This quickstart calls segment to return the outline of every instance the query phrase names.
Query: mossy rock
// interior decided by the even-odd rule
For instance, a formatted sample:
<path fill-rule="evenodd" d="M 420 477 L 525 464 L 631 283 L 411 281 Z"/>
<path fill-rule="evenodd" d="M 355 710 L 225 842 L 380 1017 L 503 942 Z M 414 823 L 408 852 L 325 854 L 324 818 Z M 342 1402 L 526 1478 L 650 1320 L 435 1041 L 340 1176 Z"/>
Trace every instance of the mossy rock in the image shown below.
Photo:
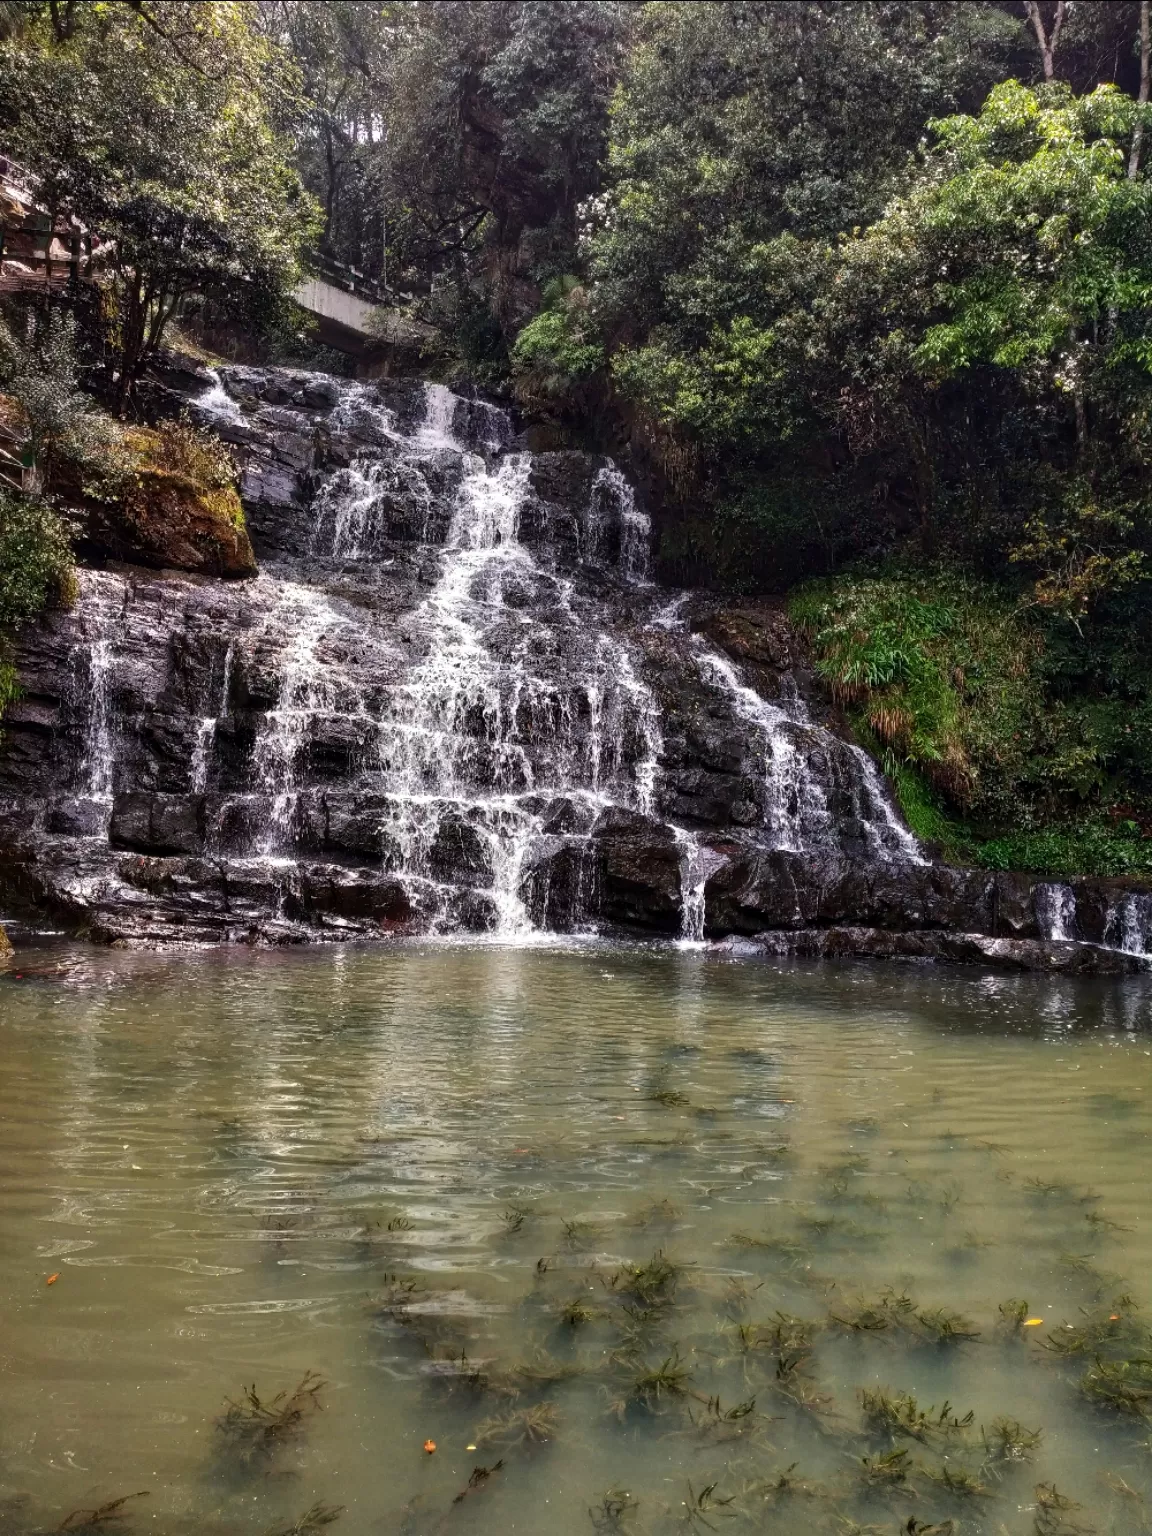
<path fill-rule="evenodd" d="M 123 431 L 115 474 L 109 474 L 96 499 L 89 499 L 88 544 L 101 556 L 159 568 L 177 569 L 218 577 L 237 578 L 255 575 L 258 569 L 234 479 L 235 469 L 222 445 L 184 423 L 169 422 L 158 428 L 134 427 Z"/>

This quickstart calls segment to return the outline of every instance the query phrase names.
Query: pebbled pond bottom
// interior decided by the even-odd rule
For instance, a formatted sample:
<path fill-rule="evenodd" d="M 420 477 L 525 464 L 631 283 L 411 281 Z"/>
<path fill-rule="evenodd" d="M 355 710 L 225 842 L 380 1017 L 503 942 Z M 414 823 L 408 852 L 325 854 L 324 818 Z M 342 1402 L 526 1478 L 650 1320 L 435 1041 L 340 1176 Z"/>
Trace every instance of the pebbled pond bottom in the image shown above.
<path fill-rule="evenodd" d="M 411 947 L 384 950 L 146 955 L 64 949 L 24 955 L 0 980 L 0 1532 L 83 1530 L 261 1533 L 316 1530 L 340 1507 L 336 1535 L 742 1531 L 1140 1532 L 1152 1522 L 1152 1193 L 1152 993 L 1143 978 L 1111 983 L 871 966 L 787 964 L 693 950 L 603 947 Z"/>

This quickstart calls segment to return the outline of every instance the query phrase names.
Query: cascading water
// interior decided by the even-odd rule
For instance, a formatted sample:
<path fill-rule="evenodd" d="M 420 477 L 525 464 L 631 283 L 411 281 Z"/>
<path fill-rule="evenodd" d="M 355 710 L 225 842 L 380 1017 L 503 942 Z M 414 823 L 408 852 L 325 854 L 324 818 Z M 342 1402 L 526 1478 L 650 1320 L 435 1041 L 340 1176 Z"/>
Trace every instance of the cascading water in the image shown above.
<path fill-rule="evenodd" d="M 1044 938 L 1053 941 L 1066 942 L 1075 940 L 1076 910 L 1075 892 L 1067 885 L 1062 883 L 1043 883 L 1036 887 L 1034 901 L 1038 925 Z"/>
<path fill-rule="evenodd" d="M 1152 939 L 1152 893 L 1132 892 L 1123 896 L 1107 913 L 1104 936 L 1106 944 L 1127 954 L 1141 956 L 1149 953 Z"/>
<path fill-rule="evenodd" d="M 438 878 L 439 847 L 447 826 L 488 880 L 497 932 L 516 935 L 533 926 L 521 890 L 524 870 L 548 805 L 559 796 L 580 799 L 588 809 L 620 800 L 643 807 L 651 796 L 656 745 L 651 738 L 652 701 L 637 681 L 625 649 L 606 635 L 596 635 L 589 655 L 574 674 L 558 674 L 553 659 L 566 631 L 578 629 L 571 582 L 544 567 L 519 537 L 520 512 L 529 491 L 530 455 L 515 452 L 490 465 L 481 455 L 466 453 L 462 480 L 456 493 L 438 582 L 414 619 L 427 633 L 427 654 L 398 687 L 380 730 L 380 766 L 403 872 L 439 898 L 435 922 L 455 920 L 450 892 Z M 441 386 L 426 386 L 426 413 L 414 439 L 419 452 L 463 452 L 453 430 L 458 401 Z M 628 783 L 621 748 L 636 736 L 643 743 Z M 486 447 L 501 437 L 486 418 Z"/>
<path fill-rule="evenodd" d="M 813 722 L 790 677 L 781 677 L 781 702 L 769 702 L 742 680 L 735 664 L 698 633 L 689 633 L 683 610 L 688 594 L 682 594 L 660 608 L 651 622 L 657 629 L 685 634 L 702 678 L 729 701 L 735 715 L 755 732 L 762 745 L 764 829 L 769 847 L 799 853 L 832 845 L 855 827 L 872 857 L 879 861 L 927 862 L 915 839 L 896 815 L 873 762 L 863 750 L 846 742 Z M 842 804 L 833 810 L 828 801 L 834 790 Z"/>
<path fill-rule="evenodd" d="M 232 673 L 235 651 L 234 642 L 229 641 L 225 649 L 222 671 L 222 682 L 216 712 L 200 718 L 190 765 L 190 784 L 194 793 L 202 793 L 206 790 L 220 721 L 228 712 Z"/>
<path fill-rule="evenodd" d="M 541 926 L 571 929 L 607 921 L 679 923 L 688 943 L 704 940 L 711 877 L 742 850 L 816 851 L 866 863 L 924 862 L 866 755 L 812 721 L 786 675 L 776 702 L 761 697 L 735 662 L 685 625 L 683 596 L 671 600 L 648 579 L 649 522 L 618 466 L 585 453 L 526 453 L 506 412 L 435 385 L 347 383 L 312 374 L 233 368 L 216 373 L 194 409 L 245 457 L 244 497 L 262 568 L 258 578 L 225 586 L 116 572 L 84 573 L 79 617 L 85 646 L 71 654 L 81 733 L 68 786 L 89 808 L 53 810 L 53 823 L 85 841 L 84 868 L 67 886 L 121 905 L 132 934 L 159 905 L 174 913 L 167 935 L 298 937 L 317 926 L 337 934 L 402 928 L 523 935 Z M 159 863 L 123 860 L 123 851 L 154 854 Z"/>
<path fill-rule="evenodd" d="M 83 793 L 91 800 L 110 810 L 113 799 L 116 752 L 115 728 L 110 689 L 116 670 L 116 638 L 122 624 L 122 606 L 115 591 L 109 592 L 84 572 L 81 576 L 81 596 L 85 599 L 88 635 L 84 662 L 86 670 L 86 718 L 83 753 L 79 777 Z"/>

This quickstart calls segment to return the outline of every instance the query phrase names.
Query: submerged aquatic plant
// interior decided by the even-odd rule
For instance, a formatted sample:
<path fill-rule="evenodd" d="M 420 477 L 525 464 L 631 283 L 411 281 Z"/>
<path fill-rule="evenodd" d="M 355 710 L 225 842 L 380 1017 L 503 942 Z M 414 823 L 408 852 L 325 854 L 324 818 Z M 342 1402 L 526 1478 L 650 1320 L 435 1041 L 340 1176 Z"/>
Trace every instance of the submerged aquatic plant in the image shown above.
<path fill-rule="evenodd" d="M 991 1467 L 1012 1463 L 1022 1463 L 1032 1459 L 1042 1440 L 1042 1430 L 1029 1430 L 1018 1421 L 1007 1417 L 998 1417 L 980 1431 L 985 1449 L 985 1465 Z"/>
<path fill-rule="evenodd" d="M 1000 1304 L 998 1310 L 1000 1319 L 999 1328 L 1002 1333 L 1012 1337 L 1019 1337 L 1029 1313 L 1029 1305 L 1026 1299 L 1011 1298 Z"/>
<path fill-rule="evenodd" d="M 756 1398 L 752 1397 L 725 1409 L 719 1395 L 714 1395 L 706 1399 L 703 1413 L 694 1413 L 690 1407 L 688 1413 L 691 1428 L 690 1432 L 706 1439 L 713 1443 L 746 1438 L 760 1429 L 761 1419 L 755 1412 Z"/>
<path fill-rule="evenodd" d="M 665 1197 L 649 1204 L 634 1214 L 631 1219 L 634 1226 L 645 1228 L 669 1224 L 678 1220 L 682 1213 L 680 1209 Z"/>
<path fill-rule="evenodd" d="M 921 1336 L 925 1341 L 942 1346 L 954 1345 L 975 1340 L 980 1336 L 979 1330 L 966 1318 L 960 1314 L 944 1309 L 921 1310 L 915 1314 L 915 1324 Z"/>
<path fill-rule="evenodd" d="M 740 1352 L 746 1354 L 763 1351 L 785 1354 L 795 1354 L 809 1351 L 820 1325 L 815 1322 L 779 1311 L 769 1321 L 762 1323 L 743 1323 L 735 1325 L 732 1332 Z"/>
<path fill-rule="evenodd" d="M 668 1108 L 687 1106 L 690 1101 L 687 1095 L 680 1091 L 670 1088 L 666 1081 L 662 1079 L 654 1083 L 647 1095 L 648 1101 Z"/>
<path fill-rule="evenodd" d="M 632 1530 L 640 1505 L 628 1491 L 620 1489 L 608 1489 L 597 1505 L 589 1507 L 588 1513 L 597 1536 L 612 1536 Z"/>
<path fill-rule="evenodd" d="M 1130 1296 L 1122 1294 L 1113 1299 L 1111 1303 L 1094 1312 L 1080 1308 L 1082 1322 L 1066 1323 L 1049 1331 L 1041 1342 L 1042 1348 L 1049 1353 L 1063 1357 L 1087 1354 L 1120 1359 L 1152 1354 L 1152 1336 L 1147 1325 L 1135 1315 L 1136 1307 Z"/>
<path fill-rule="evenodd" d="M 1050 1181 L 1036 1175 L 1022 1179 L 1022 1186 L 1032 1197 L 1042 1201 L 1059 1201 L 1078 1204 L 1093 1204 L 1102 1198 L 1098 1191 L 1079 1189 L 1063 1181 Z"/>
<path fill-rule="evenodd" d="M 839 1311 L 829 1313 L 830 1321 L 834 1327 L 851 1334 L 881 1333 L 896 1328 L 907 1329 L 911 1327 L 916 1314 L 916 1304 L 905 1292 L 887 1289 L 873 1303 L 862 1299 L 854 1305 L 843 1306 Z"/>
<path fill-rule="evenodd" d="M 666 1399 L 672 1397 L 682 1397 L 687 1393 L 692 1374 L 690 1368 L 682 1364 L 677 1350 L 657 1365 L 645 1365 L 632 1380 L 630 1388 L 630 1397 L 650 1409 L 656 1408 Z"/>
<path fill-rule="evenodd" d="M 597 1235 L 597 1229 L 594 1223 L 580 1218 L 562 1219 L 563 1240 L 566 1247 L 572 1251 L 576 1251 L 589 1248 Z"/>
<path fill-rule="evenodd" d="M 908 1488 L 908 1479 L 917 1469 L 915 1464 L 910 1461 L 907 1449 L 894 1449 L 872 1457 L 865 1456 L 861 1459 L 859 1475 L 865 1487 L 873 1491 L 898 1492 L 911 1494 L 912 1490 Z"/>
<path fill-rule="evenodd" d="M 429 1293 L 416 1280 L 390 1272 L 383 1277 L 380 1289 L 372 1296 L 370 1304 L 375 1314 L 395 1322 L 410 1323 L 409 1310 L 415 1302 L 425 1299 Z"/>
<path fill-rule="evenodd" d="M 707 1484 L 697 1492 L 690 1481 L 687 1485 L 687 1497 L 682 1503 L 683 1512 L 678 1523 L 686 1529 L 702 1529 L 714 1531 L 719 1528 L 713 1523 L 717 1517 L 732 1518 L 737 1512 L 730 1508 L 735 1499 L 735 1495 L 721 1496 L 717 1493 L 718 1481 Z"/>
<path fill-rule="evenodd" d="M 807 1261 L 812 1255 L 811 1246 L 791 1237 L 771 1235 L 756 1235 L 741 1230 L 731 1234 L 729 1242 L 735 1247 L 755 1250 L 776 1260 L 786 1268 L 795 1269 Z"/>
<path fill-rule="evenodd" d="M 1096 1231 L 1100 1233 L 1131 1233 L 1134 1229 L 1111 1219 L 1099 1212 L 1091 1211 L 1085 1213 L 1085 1221 Z"/>
<path fill-rule="evenodd" d="M 292 1392 L 282 1391 L 269 1399 L 261 1399 L 254 1384 L 248 1386 L 238 1400 L 226 1399 L 225 1411 L 216 1421 L 217 1434 L 224 1448 L 243 1464 L 270 1458 L 301 1430 L 305 1420 L 321 1408 L 319 1393 L 326 1384 L 316 1373 L 308 1371 Z"/>
<path fill-rule="evenodd" d="M 860 1396 L 866 1432 L 893 1442 L 900 1437 L 925 1442 L 933 1435 L 948 1435 L 961 1433 L 970 1427 L 975 1416 L 972 1411 L 961 1417 L 954 1414 L 950 1403 L 946 1401 L 938 1411 L 934 1405 L 927 1410 L 921 1409 L 914 1394 L 894 1393 L 885 1388 L 861 1389 Z"/>
<path fill-rule="evenodd" d="M 603 1315 L 601 1311 L 593 1307 L 581 1296 L 577 1295 L 559 1307 L 557 1314 L 560 1322 L 571 1329 L 579 1328 Z"/>
<path fill-rule="evenodd" d="M 1126 1416 L 1145 1418 L 1152 1412 L 1152 1359 L 1139 1358 L 1130 1360 L 1097 1360 L 1081 1379 L 1080 1390 L 1087 1399 L 1095 1405 Z"/>
<path fill-rule="evenodd" d="M 810 1362 L 807 1353 L 801 1351 L 794 1354 L 783 1354 L 779 1356 L 771 1386 L 775 1394 L 791 1406 L 819 1422 L 830 1416 L 834 1411 L 834 1402 L 831 1396 L 820 1391 L 807 1375 Z"/>
<path fill-rule="evenodd" d="M 558 1427 L 556 1405 L 550 1402 L 543 1402 L 488 1418 L 477 1427 L 475 1438 L 477 1444 L 491 1444 L 512 1448 L 517 1446 L 531 1448 L 542 1446 L 555 1439 Z"/>
<path fill-rule="evenodd" d="M 921 1475 L 943 1492 L 955 1498 L 966 1499 L 978 1499 L 992 1496 L 992 1490 L 981 1479 L 978 1474 L 964 1467 L 945 1461 L 937 1468 L 923 1468 Z"/>
<path fill-rule="evenodd" d="M 1035 1502 L 1034 1530 L 1035 1536 L 1091 1536 L 1092 1528 L 1071 1519 L 1072 1514 L 1082 1508 L 1078 1503 L 1060 1494 L 1054 1484 L 1038 1484 L 1034 1490 Z"/>
<path fill-rule="evenodd" d="M 132 1501 L 149 1496 L 149 1492 L 145 1490 L 122 1496 L 94 1507 L 76 1509 L 68 1513 L 57 1528 L 58 1532 L 68 1532 L 75 1536 L 83 1532 L 104 1531 L 127 1519 L 129 1512 L 127 1507 Z"/>
<path fill-rule="evenodd" d="M 454 1496 L 453 1504 L 459 1504 L 471 1495 L 483 1490 L 488 1484 L 493 1475 L 501 1471 L 504 1465 L 502 1458 L 489 1467 L 479 1465 L 474 1468 L 465 1487 Z"/>
<path fill-rule="evenodd" d="M 559 1360 L 542 1349 L 538 1349 L 529 1356 L 511 1365 L 506 1371 L 493 1373 L 492 1380 L 497 1387 L 507 1383 L 513 1391 L 523 1388 L 541 1388 L 576 1378 L 584 1374 L 584 1367 L 572 1361 Z"/>
<path fill-rule="evenodd" d="M 611 1276 L 606 1284 L 619 1295 L 630 1297 L 643 1308 L 652 1309 L 671 1304 L 685 1267 L 669 1258 L 662 1249 L 656 1251 L 648 1262 L 642 1265 L 625 1265 Z"/>
<path fill-rule="evenodd" d="M 314 1504 L 296 1520 L 286 1525 L 273 1527 L 267 1532 L 265 1536 L 315 1536 L 326 1527 L 335 1522 L 344 1511 L 344 1506 L 328 1506 L 318 1502 Z"/>
<path fill-rule="evenodd" d="M 745 1504 L 753 1502 L 775 1504 L 793 1497 L 817 1498 L 825 1491 L 818 1485 L 797 1475 L 796 1470 L 798 1463 L 793 1462 L 770 1477 L 755 1479 L 744 1484 L 741 1490 L 740 1500 Z"/>

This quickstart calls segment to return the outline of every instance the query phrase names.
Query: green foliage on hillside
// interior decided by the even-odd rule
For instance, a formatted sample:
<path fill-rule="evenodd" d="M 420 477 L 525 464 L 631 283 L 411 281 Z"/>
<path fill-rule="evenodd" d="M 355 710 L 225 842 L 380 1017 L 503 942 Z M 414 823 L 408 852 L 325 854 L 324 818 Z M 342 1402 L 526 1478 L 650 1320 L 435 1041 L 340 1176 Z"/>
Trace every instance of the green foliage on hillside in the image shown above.
<path fill-rule="evenodd" d="M 860 735 L 885 764 L 913 830 L 959 857 L 1003 868 L 1120 874 L 1152 868 L 1147 806 L 1152 788 L 1152 651 L 1147 636 L 1131 630 L 1126 644 L 1115 634 L 1072 645 L 1067 626 L 1034 605 L 1022 606 L 1010 589 L 975 578 L 961 569 L 905 566 L 874 574 L 844 575 L 799 589 L 790 603 L 792 616 L 809 637 L 816 668 Z"/>
<path fill-rule="evenodd" d="M 25 496 L 0 485 L 0 712 L 18 696 L 16 675 L 11 658 L 11 640 L 15 630 L 53 604 L 71 602 L 75 590 L 70 530 L 54 508 L 40 498 Z"/>

